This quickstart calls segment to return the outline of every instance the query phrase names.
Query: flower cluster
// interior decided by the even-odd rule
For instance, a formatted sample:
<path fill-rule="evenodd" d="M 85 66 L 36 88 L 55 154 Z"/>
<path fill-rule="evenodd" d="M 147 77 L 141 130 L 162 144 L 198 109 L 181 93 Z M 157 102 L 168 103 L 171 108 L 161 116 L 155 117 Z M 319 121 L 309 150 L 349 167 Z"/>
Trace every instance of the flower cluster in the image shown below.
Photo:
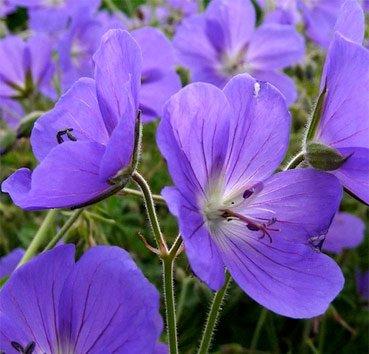
<path fill-rule="evenodd" d="M 249 0 L 212 0 L 204 9 L 194 0 L 172 0 L 138 7 L 127 16 L 108 0 L 109 12 L 96 0 L 8 0 L 0 3 L 0 14 L 7 15 L 22 7 L 27 9 L 29 30 L 24 36 L 9 34 L 0 39 L 0 112 L 6 139 L 1 136 L 1 153 L 17 148 L 17 140 L 28 137 L 37 163 L 33 170 L 23 167 L 10 174 L 0 185 L 17 207 L 30 211 L 49 209 L 78 209 L 52 239 L 48 234 L 52 218 L 50 213 L 26 250 L 19 248 L 0 260 L 0 324 L 0 353 L 167 353 L 178 354 L 172 281 L 173 263 L 183 249 L 193 273 L 212 290 L 224 295 L 230 276 L 252 300 L 275 313 L 292 318 L 311 318 L 323 314 L 344 287 L 343 273 L 333 256 L 360 245 L 364 239 L 365 225 L 359 217 L 342 208 L 343 191 L 349 193 L 358 202 L 369 205 L 369 53 L 364 44 L 364 10 L 356 0 L 338 1 L 317 0 L 276 1 L 274 6 L 260 1 L 257 7 Z M 165 304 L 169 346 L 160 343 L 162 328 L 159 294 L 138 268 L 129 254 L 120 247 L 108 245 L 78 249 L 79 260 L 75 261 L 75 245 L 68 243 L 53 247 L 66 233 L 85 208 L 105 200 L 119 192 L 143 196 L 157 246 L 153 248 L 145 239 L 145 246 L 159 256 L 163 264 Z M 324 49 L 325 60 L 316 104 L 294 158 L 286 162 L 295 120 L 289 109 L 299 98 L 299 90 L 291 76 L 292 66 L 305 66 L 305 43 L 311 39 Z M 180 236 L 170 248 L 160 226 L 149 185 L 138 172 L 142 146 L 142 126 L 158 118 L 156 144 L 167 165 L 173 186 L 163 186 L 161 199 L 178 222 Z M 357 288 L 365 299 L 368 295 L 367 274 L 356 268 Z M 199 351 L 205 353 L 210 342 L 206 329 Z M 142 191 L 125 189 L 129 182 L 135 182 Z"/>

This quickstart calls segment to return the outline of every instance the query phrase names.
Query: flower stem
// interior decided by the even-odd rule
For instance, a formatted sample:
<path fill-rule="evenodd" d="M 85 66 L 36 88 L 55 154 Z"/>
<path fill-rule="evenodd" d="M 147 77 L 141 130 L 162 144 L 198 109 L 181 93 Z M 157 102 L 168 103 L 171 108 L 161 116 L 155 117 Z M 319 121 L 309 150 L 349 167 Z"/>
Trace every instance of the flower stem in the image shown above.
<path fill-rule="evenodd" d="M 48 232 L 54 222 L 57 213 L 57 209 L 52 209 L 48 211 L 46 216 L 34 237 L 28 247 L 24 255 L 20 261 L 17 267 L 21 266 L 31 259 L 39 250 L 42 246 L 47 240 Z"/>
<path fill-rule="evenodd" d="M 143 197 L 143 193 L 137 190 L 129 188 L 124 188 L 124 189 L 117 193 L 117 195 L 131 195 L 136 196 Z M 152 197 L 155 203 L 166 205 L 165 199 L 161 196 L 160 195 L 152 194 Z"/>
<path fill-rule="evenodd" d="M 178 349 L 177 328 L 176 321 L 175 302 L 174 293 L 173 278 L 174 258 L 170 257 L 167 257 L 162 260 L 163 267 L 164 289 L 164 293 L 166 313 L 166 319 L 168 335 L 168 340 L 169 344 L 170 354 L 178 354 Z"/>
<path fill-rule="evenodd" d="M 63 237 L 82 213 L 84 209 L 76 209 L 63 226 L 52 239 L 47 245 L 44 250 L 44 251 L 49 250 L 55 246 Z"/>
<path fill-rule="evenodd" d="M 199 349 L 197 353 L 200 354 L 207 354 L 209 351 L 216 324 L 217 324 L 218 319 L 222 304 L 228 287 L 231 281 L 230 275 L 227 271 L 225 284 L 222 289 L 217 292 L 214 296 L 203 333 Z"/>
<path fill-rule="evenodd" d="M 250 350 L 252 351 L 256 349 L 262 328 L 266 319 L 268 312 L 265 308 L 262 308 L 260 313 L 258 321 L 256 325 L 252 339 L 250 346 Z"/>
<path fill-rule="evenodd" d="M 296 168 L 300 163 L 304 161 L 304 154 L 302 151 L 300 152 L 294 156 L 291 160 L 286 166 L 283 170 L 285 171 L 288 170 Z"/>
<path fill-rule="evenodd" d="M 166 242 L 161 231 L 160 225 L 157 216 L 155 208 L 155 204 L 153 198 L 150 188 L 144 177 L 140 175 L 136 170 L 132 175 L 132 178 L 140 188 L 142 192 L 146 207 L 147 213 L 151 228 L 155 238 L 158 248 L 163 255 L 168 255 L 168 250 Z"/>

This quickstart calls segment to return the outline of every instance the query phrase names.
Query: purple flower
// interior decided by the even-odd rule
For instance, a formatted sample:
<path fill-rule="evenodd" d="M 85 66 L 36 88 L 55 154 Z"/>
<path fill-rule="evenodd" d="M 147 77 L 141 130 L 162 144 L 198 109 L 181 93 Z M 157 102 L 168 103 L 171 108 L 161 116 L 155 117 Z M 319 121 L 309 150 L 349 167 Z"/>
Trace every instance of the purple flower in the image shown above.
<path fill-rule="evenodd" d="M 93 77 L 94 66 L 92 58 L 93 54 L 98 48 L 100 40 L 104 33 L 110 29 L 124 29 L 123 24 L 112 16 L 105 12 L 101 12 L 97 15 L 93 15 L 83 10 L 79 12 L 78 16 L 74 16 L 73 20 L 69 29 L 61 37 L 57 47 L 60 61 L 61 77 L 63 91 L 70 88 L 75 81 L 82 77 Z"/>
<path fill-rule="evenodd" d="M 343 4 L 344 0 L 316 0 L 312 1 L 298 0 L 276 0 L 276 10 L 266 15 L 266 21 L 270 22 L 295 25 L 300 22 L 303 22 L 306 35 L 312 40 L 321 46 L 327 48 L 334 34 L 334 27 L 339 13 L 340 7 Z"/>
<path fill-rule="evenodd" d="M 337 33 L 330 47 L 325 64 L 321 87 L 321 95 L 324 95 L 324 103 L 321 110 L 319 124 L 313 142 L 321 143 L 336 150 L 345 160 L 341 166 L 331 172 L 336 176 L 347 190 L 365 203 L 369 204 L 369 141 L 368 137 L 369 131 L 369 99 L 367 87 L 369 86 L 369 51 L 360 45 L 346 39 Z"/>
<path fill-rule="evenodd" d="M 17 248 L 8 254 L 0 258 L 0 280 L 5 277 L 10 275 L 15 269 L 17 265 L 23 256 L 24 252 L 24 250 L 20 248 Z"/>
<path fill-rule="evenodd" d="M 30 38 L 26 42 L 16 36 L 10 35 L 0 40 L 0 56 L 1 60 L 0 71 L 0 97 L 25 97 L 36 90 L 44 94 L 52 97 L 54 93 L 52 88 L 51 81 L 54 70 L 52 62 L 51 49 L 50 43 L 46 37 L 42 35 L 37 35 Z"/>
<path fill-rule="evenodd" d="M 161 151 L 167 161 L 169 171 L 176 187 L 165 187 L 163 194 L 173 214 L 177 216 L 187 255 L 194 273 L 216 291 L 224 284 L 224 269 L 228 269 L 234 279 L 249 296 L 270 310 L 286 316 L 298 318 L 311 317 L 322 314 L 343 286 L 343 276 L 337 264 L 330 258 L 319 251 L 322 242 L 340 202 L 342 192 L 337 179 L 330 175 L 309 169 L 293 170 L 272 174 L 280 164 L 288 147 L 290 118 L 282 95 L 272 85 L 258 82 L 246 74 L 234 77 L 222 91 L 209 84 L 197 83 L 187 86 L 169 100 L 159 127 L 157 140 Z"/>
<path fill-rule="evenodd" d="M 365 225 L 361 219 L 351 214 L 343 212 L 338 212 L 335 216 L 330 227 L 323 244 L 323 250 L 326 251 L 336 253 L 341 253 L 345 249 L 358 247 L 357 246 L 363 241 L 364 237 Z"/>
<path fill-rule="evenodd" d="M 75 249 L 73 245 L 64 245 L 42 254 L 15 271 L 0 292 L 0 349 L 8 354 L 20 352 L 16 348 L 33 347 L 32 353 L 47 353 L 51 354 L 62 353 L 111 353 L 126 354 L 156 353 L 156 345 L 162 330 L 162 322 L 159 312 L 159 293 L 148 281 L 137 267 L 127 252 L 117 247 L 99 246 L 91 248 L 77 263 L 74 259 Z"/>
<path fill-rule="evenodd" d="M 180 62 L 191 70 L 192 80 L 208 82 L 222 88 L 230 78 L 237 74 L 246 72 L 263 81 L 268 81 L 277 87 L 284 95 L 288 103 L 292 103 L 296 98 L 296 92 L 293 80 L 283 73 L 282 69 L 299 61 L 304 53 L 304 40 L 292 27 L 278 24 L 265 24 L 255 29 L 256 18 L 254 8 L 250 0 L 213 0 L 203 14 L 192 16 L 184 21 L 178 29 L 174 38 L 174 45 L 177 50 Z"/>
<path fill-rule="evenodd" d="M 177 92 L 181 87 L 181 82 L 175 70 L 175 57 L 173 48 L 169 40 L 158 30 L 151 27 L 146 27 L 131 32 L 133 36 L 141 48 L 143 60 L 142 75 L 141 81 L 142 85 L 140 93 L 140 108 L 142 109 L 144 122 L 150 121 L 157 117 L 162 115 L 164 105 L 171 95 Z"/>
<path fill-rule="evenodd" d="M 138 110 L 138 97 L 141 73 L 141 53 L 137 44 L 125 30 L 111 30 L 103 36 L 100 48 L 94 55 L 95 69 L 95 79 L 82 78 L 59 100 L 54 109 L 44 115 L 35 123 L 31 136 L 32 149 L 39 163 L 33 172 L 25 168 L 20 169 L 3 182 L 2 191 L 9 193 L 16 205 L 28 210 L 55 208 L 74 207 L 102 199 L 122 187 L 123 180 L 115 182 L 116 175 L 126 168 L 130 169 L 135 142 L 136 119 Z"/>
<path fill-rule="evenodd" d="M 63 30 L 67 26 L 68 20 L 82 8 L 86 11 L 92 13 L 97 10 L 102 0 L 22 0 L 8 0 L 13 5 L 24 7 L 28 9 L 29 19 L 29 25 L 32 30 L 43 32 L 55 32 Z"/>
<path fill-rule="evenodd" d="M 358 291 L 360 295 L 363 299 L 364 300 L 369 302 L 369 271 L 365 271 L 367 272 L 357 272 L 356 277 L 356 282 Z"/>

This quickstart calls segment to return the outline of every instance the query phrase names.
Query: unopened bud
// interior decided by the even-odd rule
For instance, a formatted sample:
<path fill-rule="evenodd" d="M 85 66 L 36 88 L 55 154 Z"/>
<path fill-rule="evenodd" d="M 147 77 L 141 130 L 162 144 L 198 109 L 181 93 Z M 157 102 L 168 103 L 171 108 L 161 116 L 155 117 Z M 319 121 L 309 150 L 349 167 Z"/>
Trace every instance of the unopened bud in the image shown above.
<path fill-rule="evenodd" d="M 337 169 L 341 167 L 345 162 L 349 156 L 343 156 L 340 152 L 333 148 L 323 144 L 315 142 L 312 142 L 307 145 L 305 157 L 306 161 L 313 167 L 316 169 L 326 171 L 332 171 Z"/>

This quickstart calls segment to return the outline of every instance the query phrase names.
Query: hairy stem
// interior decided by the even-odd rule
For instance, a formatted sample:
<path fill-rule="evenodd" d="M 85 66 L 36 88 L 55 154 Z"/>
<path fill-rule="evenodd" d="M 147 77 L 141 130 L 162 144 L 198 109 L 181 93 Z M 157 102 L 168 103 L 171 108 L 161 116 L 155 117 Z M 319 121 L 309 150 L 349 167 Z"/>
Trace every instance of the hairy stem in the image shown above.
<path fill-rule="evenodd" d="M 24 255 L 20 261 L 18 267 L 24 264 L 28 261 L 34 256 L 35 256 L 41 247 L 47 242 L 48 232 L 53 224 L 55 220 L 57 213 L 57 209 L 52 209 L 48 211 L 46 216 L 34 237 L 28 247 Z"/>
<path fill-rule="evenodd" d="M 143 193 L 137 190 L 129 188 L 125 188 L 116 194 L 121 195 L 123 196 L 126 195 L 131 195 L 141 197 L 143 197 Z M 166 205 L 166 201 L 165 200 L 162 196 L 154 194 L 152 194 L 152 197 L 155 203 Z"/>
<path fill-rule="evenodd" d="M 55 246 L 64 236 L 67 233 L 74 223 L 78 218 L 80 216 L 84 209 L 76 209 L 63 226 L 52 239 L 47 245 L 44 250 L 44 251 L 49 250 Z"/>
<path fill-rule="evenodd" d="M 288 170 L 296 168 L 300 163 L 304 161 L 304 153 L 302 152 L 300 152 L 294 156 L 286 166 L 283 170 L 285 171 Z"/>
<path fill-rule="evenodd" d="M 162 259 L 163 269 L 163 279 L 165 304 L 166 314 L 166 319 L 168 335 L 168 340 L 169 344 L 170 354 L 178 354 L 177 324 L 176 323 L 175 299 L 174 292 L 173 276 L 174 262 L 174 258 L 169 257 Z"/>
<path fill-rule="evenodd" d="M 140 175 L 136 170 L 132 175 L 132 178 L 140 188 L 142 192 L 143 198 L 145 202 L 147 214 L 150 224 L 153 233 L 158 247 L 163 256 L 168 254 L 168 250 L 166 242 L 161 231 L 160 225 L 157 217 L 154 200 L 149 186 L 144 177 Z"/>
<path fill-rule="evenodd" d="M 217 292 L 214 296 L 207 319 L 205 327 L 198 352 L 198 354 L 207 354 L 209 351 L 214 332 L 218 319 L 222 304 L 228 287 L 231 281 L 231 277 L 229 273 L 226 273 L 226 279 L 225 284 L 222 289 Z"/>

